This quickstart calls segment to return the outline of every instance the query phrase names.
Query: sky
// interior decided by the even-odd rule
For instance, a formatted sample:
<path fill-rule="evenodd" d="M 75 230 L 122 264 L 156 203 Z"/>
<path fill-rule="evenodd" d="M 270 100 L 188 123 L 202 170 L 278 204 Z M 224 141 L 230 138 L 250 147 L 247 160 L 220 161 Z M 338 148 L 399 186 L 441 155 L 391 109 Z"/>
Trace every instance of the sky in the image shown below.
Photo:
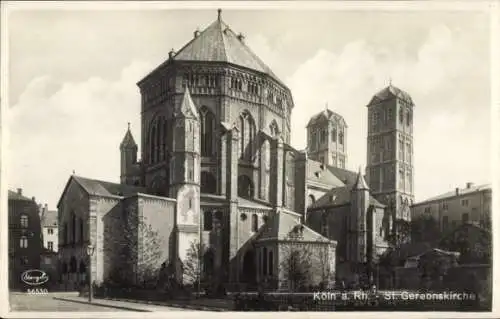
<path fill-rule="evenodd" d="M 460 11 L 304 10 L 227 10 L 223 7 L 222 18 L 236 32 L 242 32 L 248 45 L 291 90 L 294 101 L 291 144 L 298 149 L 305 149 L 305 127 L 309 118 L 324 109 L 327 102 L 330 109 L 342 115 L 348 124 L 347 141 L 347 168 L 355 170 L 366 165 L 367 105 L 373 95 L 391 83 L 408 92 L 414 100 L 414 161 L 415 195 L 417 202 L 462 186 L 469 182 L 479 184 L 490 183 L 490 24 L 487 12 Z M 207 10 L 79 11 L 32 10 L 12 12 L 9 17 L 8 112 L 7 168 L 9 189 L 23 188 L 23 193 L 54 210 L 73 169 L 77 175 L 119 183 L 120 166 L 119 147 L 129 121 L 136 141 L 140 141 L 140 96 L 136 83 L 151 70 L 167 59 L 170 49 L 178 50 L 191 39 L 196 28 L 202 30 L 217 18 L 216 7 Z"/>

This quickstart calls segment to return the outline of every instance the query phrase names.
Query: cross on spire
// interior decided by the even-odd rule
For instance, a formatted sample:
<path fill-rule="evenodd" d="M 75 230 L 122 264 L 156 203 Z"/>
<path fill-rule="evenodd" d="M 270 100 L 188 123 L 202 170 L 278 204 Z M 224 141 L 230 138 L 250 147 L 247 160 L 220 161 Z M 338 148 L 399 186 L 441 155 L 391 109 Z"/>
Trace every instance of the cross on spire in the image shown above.
<path fill-rule="evenodd" d="M 130 130 L 130 122 L 127 123 L 128 127 L 128 130 Z"/>
<path fill-rule="evenodd" d="M 392 79 L 393 78 L 389 77 L 389 86 L 392 86 Z"/>
<path fill-rule="evenodd" d="M 328 102 L 326 102 L 325 105 L 325 110 L 328 110 Z"/>
<path fill-rule="evenodd" d="M 219 8 L 218 11 L 218 19 L 220 22 L 221 18 L 221 15 L 222 9 Z"/>
<path fill-rule="evenodd" d="M 75 175 L 75 170 L 73 168 L 72 174 Z"/>

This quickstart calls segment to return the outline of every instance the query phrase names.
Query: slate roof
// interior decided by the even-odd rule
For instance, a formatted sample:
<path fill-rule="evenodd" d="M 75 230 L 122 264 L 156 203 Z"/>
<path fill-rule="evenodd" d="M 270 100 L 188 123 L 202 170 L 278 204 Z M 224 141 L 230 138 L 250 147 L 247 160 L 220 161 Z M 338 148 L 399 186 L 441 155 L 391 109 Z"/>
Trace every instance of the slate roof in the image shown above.
<path fill-rule="evenodd" d="M 331 187 L 339 187 L 344 186 L 344 183 L 338 178 L 334 172 L 330 167 L 319 162 L 314 160 L 308 159 L 307 163 L 307 167 L 308 181 L 320 183 L 328 185 Z"/>
<path fill-rule="evenodd" d="M 8 200 L 18 200 L 27 201 L 31 201 L 34 199 L 30 198 L 29 198 L 23 195 L 21 195 L 14 191 L 8 190 Z"/>
<path fill-rule="evenodd" d="M 121 184 L 109 182 L 93 179 L 85 178 L 80 176 L 72 175 L 68 181 L 57 205 L 59 207 L 60 202 L 72 180 L 73 180 L 81 186 L 87 194 L 91 195 L 106 196 L 128 196 L 133 195 L 139 193 L 147 193 L 146 189 L 142 187 Z"/>
<path fill-rule="evenodd" d="M 491 190 L 491 184 L 484 184 L 482 185 L 472 186 L 469 188 L 465 188 L 459 189 L 459 196 L 476 192 L 487 190 Z M 417 203 L 414 205 L 417 205 L 433 201 L 447 199 L 447 198 L 451 198 L 457 196 L 456 191 L 457 190 L 452 190 L 454 191 L 447 192 L 443 194 L 433 197 Z"/>
<path fill-rule="evenodd" d="M 348 127 L 343 117 L 339 114 L 330 110 L 331 109 L 326 109 L 312 116 L 309 121 L 307 125 L 307 127 L 323 121 L 330 121 L 341 122 L 346 128 Z"/>
<path fill-rule="evenodd" d="M 301 224 L 298 218 L 286 212 L 279 212 L 271 217 L 270 221 L 259 230 L 259 232 L 255 238 L 257 240 L 265 240 L 267 239 L 291 241 L 297 240 L 299 241 L 318 242 L 316 241 L 325 242 L 330 242 L 332 241 L 303 224 Z M 295 236 L 300 234 L 300 238 Z"/>
<path fill-rule="evenodd" d="M 351 190 L 357 185 L 359 173 L 336 167 L 325 165 L 323 171 L 320 167 L 321 163 L 309 159 L 308 166 L 309 181 L 314 181 L 315 176 L 314 173 L 320 171 L 320 176 L 317 181 L 330 185 L 332 188 L 321 197 L 316 200 L 312 205 L 308 207 L 309 209 L 330 206 L 339 206 L 346 205 L 350 203 Z M 369 204 L 380 207 L 386 207 L 370 195 Z M 365 189 L 370 189 L 366 184 L 365 177 L 363 177 L 361 187 Z"/>
<path fill-rule="evenodd" d="M 120 145 L 121 149 L 123 147 L 137 147 L 137 145 L 130 130 L 130 123 L 127 130 L 127 131 Z"/>
<path fill-rule="evenodd" d="M 175 54 L 171 59 L 181 61 L 197 61 L 220 62 L 224 62 L 233 64 L 257 71 L 266 74 L 270 76 L 284 86 L 284 84 L 262 60 L 244 43 L 244 39 L 239 37 L 225 22 L 223 22 L 219 13 L 218 19 L 202 31 Z"/>
<path fill-rule="evenodd" d="M 58 220 L 58 212 L 54 210 L 47 210 L 49 211 L 45 211 L 41 219 L 42 227 L 53 227 L 57 226 Z"/>
<path fill-rule="evenodd" d="M 373 96 L 368 106 L 370 106 L 386 100 L 389 100 L 394 98 L 398 98 L 407 102 L 411 104 L 412 105 L 414 104 L 412 99 L 410 95 L 406 92 L 392 85 L 389 85 L 389 86 L 383 89 Z"/>
<path fill-rule="evenodd" d="M 118 196 L 127 196 L 132 195 L 138 193 L 142 193 L 146 192 L 146 188 L 115 183 L 91 179 L 78 176 L 73 176 L 76 182 L 80 184 L 88 194 L 93 195 L 98 195 L 107 196 L 111 195 Z"/>

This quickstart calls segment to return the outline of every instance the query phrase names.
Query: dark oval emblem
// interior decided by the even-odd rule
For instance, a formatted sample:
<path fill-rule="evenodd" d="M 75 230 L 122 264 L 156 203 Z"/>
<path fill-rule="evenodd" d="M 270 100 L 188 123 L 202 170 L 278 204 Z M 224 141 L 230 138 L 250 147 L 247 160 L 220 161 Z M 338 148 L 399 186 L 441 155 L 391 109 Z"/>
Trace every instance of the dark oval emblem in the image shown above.
<path fill-rule="evenodd" d="M 28 270 L 22 273 L 21 278 L 22 281 L 27 284 L 33 286 L 37 286 L 47 282 L 49 278 L 48 277 L 48 276 L 44 271 L 36 269 L 32 269 L 34 270 Z"/>

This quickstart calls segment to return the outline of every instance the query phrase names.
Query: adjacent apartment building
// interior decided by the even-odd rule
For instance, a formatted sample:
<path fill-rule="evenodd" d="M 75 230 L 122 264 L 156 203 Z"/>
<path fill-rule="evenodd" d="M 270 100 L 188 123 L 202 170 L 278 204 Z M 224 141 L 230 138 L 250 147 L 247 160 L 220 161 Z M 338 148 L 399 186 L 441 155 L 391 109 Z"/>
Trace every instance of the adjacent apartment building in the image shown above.
<path fill-rule="evenodd" d="M 422 216 L 431 216 L 438 221 L 441 231 L 446 231 L 451 230 L 463 223 L 472 223 L 487 229 L 491 229 L 491 209 L 492 197 L 491 185 L 487 184 L 483 185 L 475 185 L 469 182 L 462 188 L 458 187 L 454 190 L 415 204 L 411 207 L 412 219 Z"/>
<path fill-rule="evenodd" d="M 49 210 L 46 203 L 45 206 L 40 209 L 40 214 L 42 229 L 43 246 L 47 251 L 52 252 L 58 252 L 58 233 L 57 210 Z"/>
<path fill-rule="evenodd" d="M 40 253 L 42 245 L 41 234 L 41 226 L 38 206 L 34 197 L 30 198 L 23 195 L 21 187 L 15 192 L 9 190 L 8 194 L 9 236 L 9 288 L 16 289 L 22 288 L 21 274 L 25 271 L 31 269 L 38 269 L 40 266 Z"/>

